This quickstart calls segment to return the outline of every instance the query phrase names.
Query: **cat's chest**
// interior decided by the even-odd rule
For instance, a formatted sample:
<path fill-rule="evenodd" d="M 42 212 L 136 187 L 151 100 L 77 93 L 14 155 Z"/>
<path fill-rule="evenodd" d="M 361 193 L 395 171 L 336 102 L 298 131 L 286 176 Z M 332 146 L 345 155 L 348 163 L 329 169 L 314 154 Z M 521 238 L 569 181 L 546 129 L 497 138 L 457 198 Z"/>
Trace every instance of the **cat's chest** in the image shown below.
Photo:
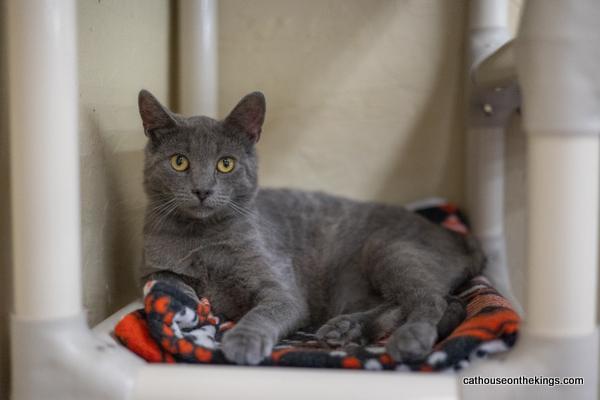
<path fill-rule="evenodd" d="M 206 280 L 211 275 L 211 271 L 217 269 L 224 264 L 229 264 L 233 262 L 236 256 L 234 250 L 236 245 L 224 241 L 214 240 L 208 240 L 201 238 L 187 238 L 176 238 L 151 240 L 146 247 L 146 259 L 150 264 L 155 265 L 160 269 L 167 269 L 173 272 L 187 275 L 194 278 Z"/>
<path fill-rule="evenodd" d="M 197 254 L 192 257 L 188 269 L 200 277 L 198 286 L 196 290 L 199 296 L 209 299 L 213 309 L 218 314 L 225 315 L 228 319 L 237 320 L 247 312 L 252 307 L 253 290 L 242 283 L 248 280 L 238 267 L 244 263 L 243 259 L 237 256 L 232 248 L 224 249 L 207 249 L 201 254 Z"/>
<path fill-rule="evenodd" d="M 240 275 L 238 267 L 246 262 L 243 254 L 249 254 L 249 250 L 244 251 L 240 244 L 225 240 L 206 240 L 187 237 L 180 240 L 160 240 L 160 246 L 154 248 L 149 240 L 146 249 L 146 263 L 152 266 L 154 270 L 166 270 L 192 278 L 196 284 L 194 288 L 199 296 L 208 298 L 216 312 L 225 315 L 229 318 L 238 318 L 246 312 L 252 295 L 240 282 L 247 280 Z"/>

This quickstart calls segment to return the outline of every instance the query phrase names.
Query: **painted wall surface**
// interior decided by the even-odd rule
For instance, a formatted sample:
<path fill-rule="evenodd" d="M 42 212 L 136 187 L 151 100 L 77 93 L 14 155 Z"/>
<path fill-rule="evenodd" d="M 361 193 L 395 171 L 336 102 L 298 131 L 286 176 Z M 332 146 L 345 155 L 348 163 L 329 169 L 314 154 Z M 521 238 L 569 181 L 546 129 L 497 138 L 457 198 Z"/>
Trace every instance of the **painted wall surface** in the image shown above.
<path fill-rule="evenodd" d="M 262 90 L 267 98 L 267 119 L 259 147 L 262 185 L 287 186 L 327 191 L 360 199 L 401 203 L 433 195 L 444 196 L 458 203 L 463 203 L 464 134 L 463 114 L 463 50 L 467 7 L 465 1 L 409 0 L 348 1 L 334 0 L 307 3 L 298 1 L 256 0 L 251 2 L 224 0 L 219 2 L 221 114 L 225 115 L 243 94 L 255 90 Z"/>
<path fill-rule="evenodd" d="M 170 33 L 170 3 L 162 0 L 87 0 L 78 2 L 80 121 L 82 216 L 84 303 L 89 313 L 90 322 L 95 323 L 131 299 L 137 292 L 136 271 L 141 261 L 141 227 L 144 198 L 142 187 L 142 151 L 145 141 L 137 107 L 137 94 L 141 88 L 147 88 L 164 100 L 169 97 Z"/>

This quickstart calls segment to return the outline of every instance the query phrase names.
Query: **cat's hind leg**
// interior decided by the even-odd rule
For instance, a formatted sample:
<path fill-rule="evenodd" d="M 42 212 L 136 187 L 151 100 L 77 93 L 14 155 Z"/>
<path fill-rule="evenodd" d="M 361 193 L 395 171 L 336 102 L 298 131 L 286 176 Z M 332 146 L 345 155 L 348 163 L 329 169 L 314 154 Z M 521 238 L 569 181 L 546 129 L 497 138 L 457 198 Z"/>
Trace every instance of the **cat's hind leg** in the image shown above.
<path fill-rule="evenodd" d="M 466 317 L 466 308 L 462 301 L 452 296 L 443 297 L 436 294 L 422 296 L 418 295 L 412 299 L 413 309 L 406 312 L 407 316 L 406 321 L 394 331 L 386 343 L 386 349 L 395 361 L 419 361 L 425 358 L 431 351 L 434 343 L 447 337 Z"/>
<path fill-rule="evenodd" d="M 353 343 L 364 345 L 375 342 L 391 334 L 404 322 L 406 317 L 401 307 L 396 304 L 387 302 L 372 309 L 366 311 L 344 314 L 332 318 L 317 330 L 316 335 L 318 340 L 332 347 L 339 347 Z M 448 305 L 436 327 L 436 340 L 441 340 L 448 336 L 464 319 L 466 315 L 466 309 L 464 303 L 459 299 L 453 296 L 447 296 Z"/>
<path fill-rule="evenodd" d="M 429 354 L 438 338 L 438 331 L 437 327 L 447 308 L 448 304 L 443 296 L 435 295 L 431 295 L 419 298 L 419 303 L 415 305 L 412 311 L 408 312 L 408 316 L 405 322 L 400 325 L 391 335 L 386 344 L 386 350 L 395 361 L 407 361 L 409 362 L 422 360 Z"/>
<path fill-rule="evenodd" d="M 438 337 L 438 328 L 445 323 L 444 317 L 448 308 L 447 298 L 456 282 L 461 280 L 462 272 L 460 266 L 452 266 L 454 260 L 437 257 L 433 251 L 402 243 L 393 243 L 373 249 L 369 258 L 368 275 L 374 288 L 379 291 L 385 300 L 396 304 L 397 308 L 389 319 L 385 314 L 380 317 L 378 323 L 393 332 L 386 343 L 386 351 L 397 361 L 416 361 L 424 359 L 430 352 Z"/>

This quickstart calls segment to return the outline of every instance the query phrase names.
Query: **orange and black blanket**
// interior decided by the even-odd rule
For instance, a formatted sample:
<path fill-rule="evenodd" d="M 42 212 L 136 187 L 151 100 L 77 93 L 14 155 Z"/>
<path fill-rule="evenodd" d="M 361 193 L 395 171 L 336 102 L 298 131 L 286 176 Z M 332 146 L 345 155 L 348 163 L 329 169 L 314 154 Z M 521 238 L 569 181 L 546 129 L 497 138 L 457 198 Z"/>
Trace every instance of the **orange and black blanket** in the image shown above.
<path fill-rule="evenodd" d="M 271 354 L 260 364 L 266 366 L 279 366 L 384 370 L 401 370 L 434 371 L 464 368 L 473 357 L 484 357 L 490 354 L 506 351 L 515 344 L 520 321 L 519 316 L 506 299 L 497 292 L 484 277 L 480 276 L 473 279 L 457 290 L 455 295 L 465 303 L 467 312 L 464 321 L 447 336 L 439 341 L 425 360 L 416 364 L 396 363 L 385 351 L 385 338 L 366 346 L 353 345 L 342 348 L 330 348 L 317 341 L 311 332 L 299 331 L 278 343 Z M 114 334 L 125 346 L 149 362 L 224 364 L 229 364 L 218 347 L 223 334 L 236 324 L 212 311 L 209 299 L 192 299 L 164 281 L 149 281 L 144 288 L 144 308 L 126 315 L 115 327 Z M 464 233 L 468 230 L 465 220 L 456 207 L 447 204 L 415 210 L 421 215 L 448 228 Z"/>

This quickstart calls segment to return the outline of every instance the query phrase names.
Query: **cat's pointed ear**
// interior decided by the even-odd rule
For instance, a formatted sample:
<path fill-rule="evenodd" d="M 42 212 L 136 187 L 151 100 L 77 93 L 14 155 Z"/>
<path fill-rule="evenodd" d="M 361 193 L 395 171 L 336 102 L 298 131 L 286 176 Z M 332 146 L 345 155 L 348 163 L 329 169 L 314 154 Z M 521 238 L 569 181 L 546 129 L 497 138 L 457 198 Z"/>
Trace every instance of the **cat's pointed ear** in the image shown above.
<path fill-rule="evenodd" d="M 229 125 L 234 126 L 246 134 L 253 142 L 257 142 L 259 140 L 265 116 L 266 106 L 265 96 L 260 92 L 253 92 L 243 97 L 230 113 L 225 119 L 225 123 Z"/>
<path fill-rule="evenodd" d="M 170 111 L 159 102 L 149 91 L 143 89 L 139 92 L 138 99 L 138 103 L 140 115 L 142 120 L 145 133 L 147 136 L 151 136 L 152 132 L 158 129 L 165 129 L 174 127 L 176 125 L 176 121 Z"/>

